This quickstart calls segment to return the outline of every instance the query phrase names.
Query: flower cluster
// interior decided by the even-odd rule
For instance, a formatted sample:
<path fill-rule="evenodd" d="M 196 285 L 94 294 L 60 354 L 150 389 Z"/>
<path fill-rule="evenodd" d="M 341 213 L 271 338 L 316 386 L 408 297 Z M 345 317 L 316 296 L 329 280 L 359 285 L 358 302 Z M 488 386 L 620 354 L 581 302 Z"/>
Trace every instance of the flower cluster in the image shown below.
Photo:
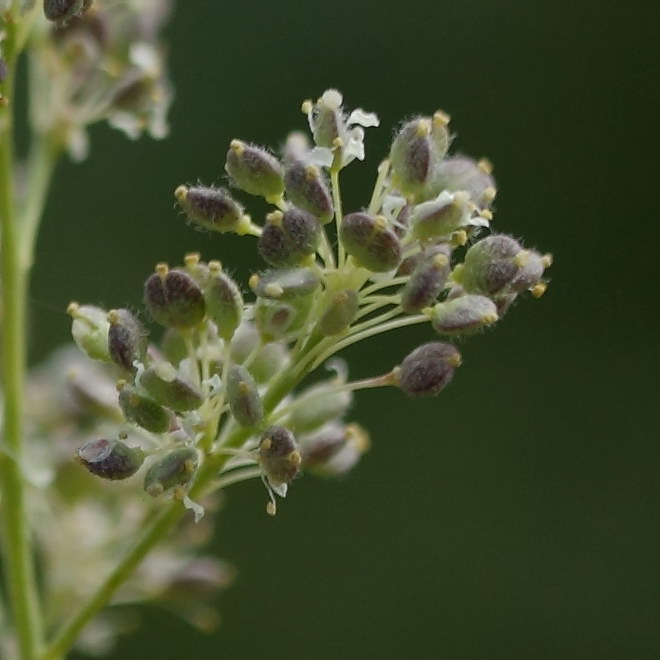
<path fill-rule="evenodd" d="M 88 153 L 87 127 L 103 119 L 135 139 L 146 129 L 152 137 L 163 138 L 168 132 L 166 116 L 172 97 L 172 90 L 166 76 L 162 45 L 158 41 L 158 33 L 170 10 L 170 0 L 94 0 L 44 0 L 43 11 L 47 19 L 33 35 L 31 58 L 33 70 L 33 91 L 40 101 L 32 105 L 32 124 L 37 132 L 53 134 L 75 160 L 83 160 Z"/>
<path fill-rule="evenodd" d="M 170 493 L 199 515 L 203 512 L 193 498 L 240 480 L 261 477 L 270 495 L 267 510 L 274 515 L 276 495 L 284 497 L 290 484 L 303 471 L 337 475 L 349 471 L 369 444 L 367 435 L 358 425 L 345 421 L 354 390 L 393 385 L 412 397 L 438 394 L 448 384 L 461 360 L 460 352 L 445 339 L 471 334 L 497 322 L 520 294 L 542 295 L 546 287 L 544 272 L 552 260 L 507 235 L 488 233 L 496 190 L 489 162 L 447 155 L 451 139 L 448 116 L 441 112 L 405 122 L 395 135 L 388 158 L 380 164 L 375 185 L 365 208 L 343 214 L 338 175 L 353 159 L 364 159 L 364 127 L 379 125 L 377 116 L 360 110 L 345 112 L 340 92 L 328 89 L 317 101 L 303 103 L 314 143 L 301 133 L 290 134 L 280 158 L 264 148 L 236 139 L 231 141 L 224 165 L 231 187 L 265 199 L 274 206 L 262 225 L 254 222 L 228 188 L 201 185 L 179 185 L 174 194 L 189 221 L 209 231 L 254 236 L 267 267 L 250 278 L 251 301 L 218 260 L 203 261 L 199 254 L 188 254 L 180 268 L 159 263 L 144 284 L 144 303 L 151 318 L 165 330 L 160 343 L 151 343 L 139 318 L 128 309 L 105 310 L 71 303 L 74 340 L 91 357 L 113 363 L 119 372 L 118 401 L 126 423 L 117 435 L 90 440 L 78 450 L 78 461 L 94 474 L 109 480 L 126 480 L 148 463 L 142 478 L 144 490 L 155 498 Z M 332 357 L 345 347 L 386 331 L 419 323 L 428 324 L 442 339 L 420 345 L 386 374 L 349 382 L 345 362 Z M 325 363 L 336 375 L 297 391 L 304 378 Z M 139 431 L 142 440 L 138 445 L 127 443 L 128 431 Z"/>

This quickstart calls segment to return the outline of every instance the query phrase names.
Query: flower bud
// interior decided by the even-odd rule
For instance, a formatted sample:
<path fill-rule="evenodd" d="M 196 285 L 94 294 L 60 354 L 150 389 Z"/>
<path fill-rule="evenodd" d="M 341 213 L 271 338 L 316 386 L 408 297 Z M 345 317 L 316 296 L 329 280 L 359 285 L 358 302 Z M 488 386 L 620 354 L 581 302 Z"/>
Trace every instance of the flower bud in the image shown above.
<path fill-rule="evenodd" d="M 283 169 L 278 160 L 264 149 L 243 142 L 235 139 L 231 141 L 226 160 L 225 169 L 237 187 L 253 195 L 261 196 L 269 200 L 279 199 L 284 190 Z"/>
<path fill-rule="evenodd" d="M 338 390 L 336 383 L 331 382 L 312 386 L 300 393 L 289 417 L 289 425 L 294 429 L 296 433 L 312 431 L 331 421 L 341 417 L 346 413 L 352 402 L 352 392 L 345 390 Z"/>
<path fill-rule="evenodd" d="M 166 264 L 159 264 L 156 268 L 156 272 L 147 279 L 144 286 L 144 297 L 145 303 L 153 319 L 158 323 L 166 327 L 185 328 L 191 328 L 201 323 L 205 315 L 205 302 L 201 290 L 191 276 L 180 270 L 170 270 Z"/>
<path fill-rule="evenodd" d="M 299 473 L 302 460 L 293 434 L 285 428 L 278 426 L 272 426 L 265 431 L 261 437 L 258 450 L 260 463 L 271 487 L 280 495 L 286 494 L 286 487 Z"/>
<path fill-rule="evenodd" d="M 309 121 L 315 144 L 322 147 L 335 148 L 335 140 L 343 135 L 344 131 L 343 119 L 341 106 L 343 101 L 341 93 L 334 89 L 328 89 L 312 106 L 311 101 L 306 101 L 303 105 L 303 111 L 308 115 Z"/>
<path fill-rule="evenodd" d="M 276 211 L 267 216 L 267 222 L 258 241 L 258 250 L 265 261 L 275 267 L 287 267 L 299 265 L 306 260 L 316 252 L 320 238 L 320 226 L 316 218 L 306 211 L 296 208 L 290 208 L 284 212 Z"/>
<path fill-rule="evenodd" d="M 412 212 L 410 220 L 415 237 L 422 240 L 444 237 L 448 236 L 460 227 L 463 221 L 469 217 L 468 197 L 466 193 L 458 192 L 454 194 L 444 192 L 434 199 L 417 205 Z"/>
<path fill-rule="evenodd" d="M 285 345 L 278 342 L 269 342 L 262 346 L 257 352 L 248 369 L 258 383 L 266 383 L 277 374 L 286 368 L 290 360 L 289 354 Z"/>
<path fill-rule="evenodd" d="M 467 334 L 492 324 L 498 320 L 497 308 L 494 302 L 485 296 L 467 294 L 435 305 L 432 310 L 431 321 L 432 326 L 437 333 L 447 335 Z"/>
<path fill-rule="evenodd" d="M 44 0 L 43 5 L 44 14 L 47 20 L 59 23 L 65 23 L 71 19 L 79 16 L 91 6 L 90 0 Z"/>
<path fill-rule="evenodd" d="M 142 362 L 147 349 L 147 332 L 135 316 L 128 309 L 116 309 L 108 312 L 107 317 L 110 325 L 108 335 L 108 350 L 113 361 L 127 371 L 135 371 L 134 361 Z"/>
<path fill-rule="evenodd" d="M 110 325 L 107 319 L 107 312 L 99 307 L 88 305 L 81 305 L 72 301 L 67 308 L 67 312 L 72 318 L 72 337 L 79 348 L 93 360 L 110 361 L 111 358 L 108 345 L 108 340 Z"/>
<path fill-rule="evenodd" d="M 160 362 L 145 370 L 140 379 L 140 384 L 154 400 L 172 410 L 179 412 L 186 412 L 198 409 L 202 404 L 204 400 L 203 396 L 199 389 L 179 377 L 177 370 L 168 362 Z"/>
<path fill-rule="evenodd" d="M 255 427 L 263 421 L 263 407 L 256 383 L 251 374 L 243 367 L 239 365 L 234 365 L 230 368 L 227 378 L 227 397 L 231 412 L 238 424 L 245 427 Z"/>
<path fill-rule="evenodd" d="M 365 452 L 369 449 L 370 441 L 368 433 L 357 424 L 349 424 L 345 426 L 330 424 L 300 440 L 304 469 L 308 469 L 319 476 L 328 477 L 338 477 L 347 474 L 357 463 Z"/>
<path fill-rule="evenodd" d="M 292 300 L 312 294 L 320 285 L 319 276 L 309 268 L 291 268 L 289 269 L 278 269 L 265 271 L 262 275 L 254 275 L 249 281 L 250 286 L 259 298 L 270 298 L 276 300 Z"/>
<path fill-rule="evenodd" d="M 403 125 L 392 144 L 390 152 L 390 157 L 393 185 L 405 195 L 414 195 L 423 189 L 434 167 L 435 157 L 431 135 L 431 120 L 427 117 L 412 120 Z"/>
<path fill-rule="evenodd" d="M 457 349 L 450 344 L 442 342 L 430 342 L 421 345 L 406 356 L 399 367 L 398 382 L 400 389 L 410 396 L 416 397 L 437 395 L 451 380 L 455 369 L 461 362 L 461 356 Z"/>
<path fill-rule="evenodd" d="M 292 131 L 287 136 L 282 151 L 282 157 L 285 165 L 290 165 L 295 162 L 304 159 L 311 150 L 310 141 L 306 133 L 299 131 Z"/>
<path fill-rule="evenodd" d="M 409 314 L 417 313 L 434 302 L 444 287 L 451 271 L 450 255 L 452 250 L 448 244 L 442 244 L 427 249 L 423 252 L 408 281 L 401 291 L 401 304 L 403 311 Z"/>
<path fill-rule="evenodd" d="M 139 393 L 135 387 L 128 385 L 123 381 L 119 381 L 118 385 L 119 393 L 118 401 L 127 421 L 134 423 L 148 431 L 159 434 L 167 432 L 172 428 L 174 421 L 173 414 L 150 397 Z"/>
<path fill-rule="evenodd" d="M 202 186 L 189 187 L 181 185 L 175 189 L 175 195 L 182 209 L 190 221 L 209 230 L 222 233 L 235 230 L 243 216 L 244 210 L 242 206 L 232 198 L 226 189 Z"/>
<path fill-rule="evenodd" d="M 230 340 L 241 321 L 244 303 L 239 287 L 222 269 L 220 263 L 212 260 L 209 264 L 209 277 L 204 288 L 204 295 L 208 317 L 216 324 L 219 336 L 226 341 Z"/>
<path fill-rule="evenodd" d="M 196 469 L 198 461 L 197 451 L 191 447 L 180 447 L 166 454 L 151 465 L 145 475 L 143 488 L 149 495 L 156 497 L 177 486 L 184 486 L 189 483 Z"/>
<path fill-rule="evenodd" d="M 284 180 L 286 193 L 288 197 L 295 206 L 305 210 L 314 215 L 323 225 L 332 220 L 334 213 L 332 198 L 328 185 L 321 171 L 316 165 L 306 164 L 301 160 L 296 160 L 286 167 Z"/>
<path fill-rule="evenodd" d="M 373 217 L 363 212 L 357 212 L 348 215 L 344 218 L 340 228 L 340 239 L 347 253 L 351 255 L 361 266 L 373 272 L 385 272 L 396 268 L 401 260 L 401 244 L 396 234 L 389 226 L 386 219 L 381 216 Z"/>
<path fill-rule="evenodd" d="M 254 324 L 250 321 L 243 320 L 233 334 L 230 345 L 230 355 L 232 362 L 242 364 L 251 353 L 258 347 L 260 340 L 259 332 Z"/>
<path fill-rule="evenodd" d="M 338 452 L 347 443 L 348 435 L 346 426 L 336 423 L 330 423 L 312 433 L 299 436 L 300 449 L 302 460 L 302 468 L 305 470 L 313 470 L 322 466 Z"/>
<path fill-rule="evenodd" d="M 325 336 L 330 336 L 339 334 L 348 329 L 358 310 L 359 302 L 358 294 L 353 289 L 345 289 L 334 294 L 319 321 L 318 326 L 319 331 Z"/>
<path fill-rule="evenodd" d="M 495 182 L 492 176 L 492 167 L 488 161 L 484 160 L 477 162 L 470 158 L 462 156 L 453 156 L 442 160 L 435 169 L 427 189 L 428 196 L 432 197 L 445 190 L 450 192 L 463 191 L 467 192 L 471 201 L 478 206 L 482 207 L 490 205 L 494 199 L 496 194 Z"/>
<path fill-rule="evenodd" d="M 144 453 L 140 447 L 130 447 L 120 440 L 99 438 L 89 441 L 79 448 L 75 459 L 91 473 L 102 478 L 110 480 L 121 480 L 129 478 L 139 470 L 144 460 Z"/>

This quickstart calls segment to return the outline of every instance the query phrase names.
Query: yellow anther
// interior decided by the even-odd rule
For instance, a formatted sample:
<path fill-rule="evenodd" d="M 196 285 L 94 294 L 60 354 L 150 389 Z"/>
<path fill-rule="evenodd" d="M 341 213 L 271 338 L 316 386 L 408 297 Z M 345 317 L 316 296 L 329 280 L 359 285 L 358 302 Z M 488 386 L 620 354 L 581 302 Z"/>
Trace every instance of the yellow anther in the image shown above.
<path fill-rule="evenodd" d="M 432 126 L 430 121 L 426 118 L 421 118 L 423 119 L 418 120 L 416 128 L 416 133 L 418 137 L 424 137 L 428 136 L 431 132 Z"/>
<path fill-rule="evenodd" d="M 276 210 L 266 215 L 266 220 L 268 223 L 280 226 L 282 222 L 283 218 L 283 214 L 280 210 Z"/>
<path fill-rule="evenodd" d="M 208 267 L 211 274 L 214 275 L 218 275 L 222 270 L 222 263 L 218 260 L 213 260 L 208 263 Z"/>
<path fill-rule="evenodd" d="M 260 279 L 259 275 L 255 273 L 249 278 L 248 283 L 249 287 L 253 290 L 257 287 L 260 280 Z"/>
<path fill-rule="evenodd" d="M 189 268 L 193 268 L 199 265 L 201 258 L 200 253 L 189 253 L 184 256 L 184 264 Z"/>
<path fill-rule="evenodd" d="M 451 240 L 452 245 L 457 246 L 462 246 L 466 245 L 468 238 L 467 232 L 464 230 L 460 230 L 453 233 Z"/>
<path fill-rule="evenodd" d="M 72 300 L 67 307 L 66 313 L 72 317 L 72 318 L 76 318 L 77 315 L 79 311 L 79 307 L 80 307 L 78 302 L 73 301 Z"/>
<path fill-rule="evenodd" d="M 548 287 L 547 283 L 539 282 L 530 289 L 531 294 L 533 297 L 538 299 L 544 295 Z"/>
<path fill-rule="evenodd" d="M 245 143 L 237 139 L 233 139 L 230 143 L 230 149 L 238 156 L 242 156 L 245 150 Z"/>
<path fill-rule="evenodd" d="M 269 501 L 266 506 L 266 510 L 267 514 L 271 516 L 275 516 L 277 512 L 277 508 L 275 502 Z"/>
<path fill-rule="evenodd" d="M 481 158 L 477 163 L 477 167 L 484 173 L 488 175 L 492 174 L 493 168 L 491 161 L 486 158 Z"/>
<path fill-rule="evenodd" d="M 156 265 L 155 269 L 155 273 L 163 280 L 166 278 L 169 272 L 169 265 L 163 262 Z"/>
<path fill-rule="evenodd" d="M 283 287 L 279 283 L 275 282 L 271 282 L 266 285 L 264 291 L 267 297 L 279 299 L 283 295 L 284 291 Z"/>
<path fill-rule="evenodd" d="M 180 185 L 175 189 L 174 193 L 175 197 L 180 201 L 184 201 L 187 198 L 188 194 L 188 187 L 184 185 Z"/>
<path fill-rule="evenodd" d="M 304 114 L 309 115 L 312 111 L 314 103 L 309 99 L 305 99 L 301 105 L 301 110 Z"/>
<path fill-rule="evenodd" d="M 433 121 L 434 125 L 442 127 L 448 125 L 452 117 L 447 113 L 441 110 L 437 110 L 433 116 Z"/>
<path fill-rule="evenodd" d="M 553 263 L 553 255 L 550 253 L 546 253 L 548 254 L 545 254 L 541 257 L 541 261 L 544 267 L 545 268 L 549 268 Z"/>
<path fill-rule="evenodd" d="M 492 202 L 495 198 L 497 194 L 497 190 L 494 187 L 490 186 L 483 191 L 482 199 L 484 203 L 488 203 Z"/>
<path fill-rule="evenodd" d="M 118 310 L 114 309 L 113 309 L 108 312 L 106 317 L 109 323 L 113 325 L 117 324 L 120 320 L 120 316 Z"/>

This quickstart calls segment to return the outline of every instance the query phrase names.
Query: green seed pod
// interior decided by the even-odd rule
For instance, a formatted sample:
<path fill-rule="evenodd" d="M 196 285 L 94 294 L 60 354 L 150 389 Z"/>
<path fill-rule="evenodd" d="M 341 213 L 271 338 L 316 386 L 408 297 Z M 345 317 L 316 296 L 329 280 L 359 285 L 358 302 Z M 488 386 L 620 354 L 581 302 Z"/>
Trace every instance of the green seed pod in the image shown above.
<path fill-rule="evenodd" d="M 325 336 L 331 336 L 339 334 L 347 330 L 354 318 L 358 310 L 359 302 L 358 294 L 353 289 L 345 289 L 334 294 L 319 321 L 318 326 L 319 331 Z"/>
<path fill-rule="evenodd" d="M 319 168 L 312 164 L 306 164 L 301 160 L 295 160 L 286 169 L 284 178 L 286 193 L 288 197 L 295 206 L 305 210 L 314 215 L 322 224 L 326 224 L 332 220 L 334 213 L 332 198 L 326 179 Z"/>
<path fill-rule="evenodd" d="M 444 190 L 451 192 L 466 191 L 471 201 L 479 207 L 484 207 L 490 205 L 496 196 L 495 180 L 492 176 L 492 165 L 486 160 L 476 161 L 470 158 L 462 156 L 453 156 L 442 160 L 435 169 L 427 187 L 427 198 L 434 197 Z"/>
<path fill-rule="evenodd" d="M 279 161 L 264 149 L 243 142 L 235 139 L 231 141 L 226 160 L 225 169 L 237 187 L 253 195 L 261 196 L 269 200 L 279 199 L 284 191 L 284 176 L 282 167 Z"/>
<path fill-rule="evenodd" d="M 263 419 L 263 407 L 256 383 L 251 374 L 243 367 L 239 365 L 234 365 L 230 368 L 227 378 L 227 397 L 232 415 L 239 424 L 244 427 L 256 427 Z"/>
<path fill-rule="evenodd" d="M 108 311 L 107 318 L 110 325 L 108 336 L 108 351 L 113 361 L 119 366 L 128 371 L 135 372 L 134 361 L 143 362 L 147 348 L 147 333 L 145 329 L 135 316 L 127 309 L 116 309 Z"/>
<path fill-rule="evenodd" d="M 451 380 L 455 369 L 461 362 L 461 356 L 457 349 L 450 344 L 442 342 L 429 342 L 420 346 L 407 355 L 399 367 L 398 382 L 400 389 L 410 396 L 416 397 L 437 395 Z"/>
<path fill-rule="evenodd" d="M 204 400 L 202 393 L 195 387 L 179 377 L 177 370 L 168 362 L 160 362 L 145 370 L 140 379 L 140 384 L 155 401 L 177 412 L 186 412 L 198 409 L 202 404 Z"/>
<path fill-rule="evenodd" d="M 91 6 L 90 0 L 44 0 L 43 5 L 44 14 L 47 20 L 55 22 L 62 25 L 71 19 L 79 16 Z"/>
<path fill-rule="evenodd" d="M 295 405 L 289 417 L 289 425 L 297 432 L 309 432 L 319 428 L 328 422 L 335 420 L 341 417 L 348 411 L 353 399 L 351 391 L 338 390 L 335 383 L 330 382 L 311 386 L 299 394 L 297 398 L 298 405 Z"/>
<path fill-rule="evenodd" d="M 299 473 L 302 460 L 293 434 L 285 428 L 280 426 L 272 426 L 265 431 L 261 437 L 259 445 L 259 460 L 271 486 L 277 490 L 278 494 L 282 494 L 281 490 L 286 491 L 283 487 L 289 484 Z"/>
<path fill-rule="evenodd" d="M 143 488 L 149 495 L 156 497 L 177 486 L 186 486 L 194 475 L 198 462 L 198 451 L 191 447 L 180 447 L 166 454 L 151 465 L 145 475 Z"/>
<path fill-rule="evenodd" d="M 464 220 L 469 216 L 468 198 L 466 193 L 458 192 L 454 194 L 443 193 L 434 199 L 420 204 L 415 207 L 410 218 L 414 236 L 422 240 L 446 237 L 459 228 Z"/>
<path fill-rule="evenodd" d="M 129 478 L 139 470 L 144 460 L 144 452 L 138 447 L 130 447 L 120 440 L 100 438 L 89 441 L 79 448 L 75 459 L 91 473 L 102 478 L 115 481 Z"/>
<path fill-rule="evenodd" d="M 144 298 L 146 306 L 152 317 L 156 322 L 166 327 L 173 327 L 181 329 L 196 327 L 205 317 L 205 301 L 200 288 L 188 274 L 180 270 L 170 270 L 166 264 L 157 264 L 155 273 L 148 278 L 144 286 Z"/>
<path fill-rule="evenodd" d="M 221 233 L 235 230 L 244 214 L 244 208 L 233 199 L 226 189 L 202 186 L 188 187 L 180 184 L 175 191 L 175 195 L 182 209 L 190 221 L 209 230 Z"/>
<path fill-rule="evenodd" d="M 159 434 L 167 432 L 173 427 L 174 417 L 171 412 L 163 407 L 155 400 L 138 392 L 135 387 L 128 385 L 123 381 L 119 381 L 118 385 L 119 393 L 118 401 L 126 419 L 151 432 Z"/>
<path fill-rule="evenodd" d="M 373 272 L 385 272 L 395 269 L 400 263 L 402 250 L 400 241 L 396 234 L 389 226 L 386 219 L 381 216 L 373 217 L 363 212 L 357 212 L 348 215 L 344 218 L 340 228 L 340 239 L 347 253 L 351 255 L 361 266 Z"/>
<path fill-rule="evenodd" d="M 160 346 L 162 353 L 172 364 L 177 365 L 183 360 L 188 357 L 188 350 L 184 339 L 180 332 L 174 328 L 168 328 L 163 335 Z"/>
<path fill-rule="evenodd" d="M 431 323 L 434 330 L 439 334 L 448 335 L 468 334 L 494 323 L 498 320 L 497 308 L 494 302 L 485 296 L 467 294 L 436 304 L 432 310 Z"/>
<path fill-rule="evenodd" d="M 408 281 L 401 291 L 401 304 L 403 311 L 409 314 L 417 313 L 434 302 L 443 289 L 451 272 L 451 266 L 450 259 L 451 249 L 448 244 L 441 244 L 427 249 L 423 252 Z"/>
<path fill-rule="evenodd" d="M 264 260 L 272 266 L 279 268 L 299 265 L 310 258 L 316 251 L 319 244 L 321 228 L 316 218 L 306 211 L 296 208 L 290 208 L 284 212 L 276 211 L 267 216 L 267 222 L 258 241 L 258 250 Z"/>
<path fill-rule="evenodd" d="M 91 359 L 105 361 L 111 360 L 108 344 L 108 340 L 110 325 L 107 319 L 107 312 L 99 307 L 88 305 L 81 305 L 72 301 L 67 308 L 67 312 L 72 318 L 72 337 L 79 348 Z"/>
<path fill-rule="evenodd" d="M 249 284 L 258 297 L 278 300 L 289 301 L 308 296 L 316 291 L 320 284 L 320 278 L 315 272 L 307 268 L 292 268 L 288 269 L 281 269 L 269 270 L 260 275 L 256 275 L 251 278 Z"/>
<path fill-rule="evenodd" d="M 285 345 L 278 342 L 271 342 L 264 345 L 256 354 L 249 367 L 249 371 L 258 383 L 267 383 L 276 375 L 285 369 L 289 363 L 290 357 Z"/>
<path fill-rule="evenodd" d="M 204 296 L 206 303 L 206 310 L 209 317 L 217 326 L 218 334 L 224 341 L 229 341 L 240 323 L 242 318 L 244 304 L 242 295 L 238 286 L 233 279 L 226 274 L 222 269 L 220 262 L 213 261 L 209 263 L 209 278 L 204 289 Z"/>
<path fill-rule="evenodd" d="M 414 119 L 404 124 L 391 145 L 390 157 L 393 185 L 405 195 L 415 195 L 423 189 L 427 182 L 435 164 L 434 146 L 431 137 L 432 124 L 430 118 L 425 117 Z"/>

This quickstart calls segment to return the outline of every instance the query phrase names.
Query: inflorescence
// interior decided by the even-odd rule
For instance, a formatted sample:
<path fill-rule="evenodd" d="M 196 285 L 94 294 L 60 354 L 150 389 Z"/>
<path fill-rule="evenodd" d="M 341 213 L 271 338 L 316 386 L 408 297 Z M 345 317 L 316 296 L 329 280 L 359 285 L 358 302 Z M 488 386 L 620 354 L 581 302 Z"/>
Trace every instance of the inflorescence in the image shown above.
<path fill-rule="evenodd" d="M 125 480 L 142 470 L 144 490 L 155 498 L 170 493 L 201 516 L 201 506 L 194 500 L 225 484 L 260 477 L 269 491 L 268 513 L 276 513 L 276 495 L 284 497 L 291 482 L 303 471 L 337 476 L 351 469 L 368 446 L 368 436 L 360 426 L 345 420 L 355 390 L 393 385 L 412 397 L 436 395 L 446 387 L 462 360 L 458 349 L 446 340 L 471 334 L 497 323 L 521 293 L 541 297 L 547 286 L 544 273 L 552 257 L 524 247 L 514 237 L 489 232 L 496 189 L 490 163 L 448 153 L 451 140 L 448 116 L 441 111 L 404 122 L 395 135 L 388 157 L 379 164 L 374 188 L 364 208 L 344 215 L 339 184 L 340 171 L 355 159 L 364 160 L 364 128 L 379 125 L 377 115 L 359 110 L 345 112 L 341 93 L 330 88 L 315 102 L 303 102 L 313 140 L 298 132 L 289 135 L 280 157 L 261 147 L 236 139 L 231 141 L 224 166 L 232 188 L 263 198 L 274 207 L 262 224 L 255 223 L 228 188 L 200 185 L 178 185 L 174 196 L 190 222 L 209 231 L 257 237 L 257 249 L 267 266 L 249 279 L 250 301 L 218 260 L 203 261 L 199 254 L 188 254 L 179 268 L 160 262 L 144 284 L 144 302 L 151 319 L 165 329 L 160 343 L 151 344 L 147 330 L 133 311 L 70 303 L 74 340 L 91 358 L 113 363 L 118 373 L 117 398 L 126 423 L 116 436 L 90 439 L 78 451 L 77 460 L 92 473 L 107 480 Z M 333 357 L 345 347 L 385 332 L 413 324 L 428 324 L 442 339 L 421 344 L 386 374 L 349 382 L 346 363 Z M 295 390 L 308 375 L 325 363 L 336 375 L 299 391 Z M 127 431 L 139 430 L 140 443 L 127 443 Z"/>

